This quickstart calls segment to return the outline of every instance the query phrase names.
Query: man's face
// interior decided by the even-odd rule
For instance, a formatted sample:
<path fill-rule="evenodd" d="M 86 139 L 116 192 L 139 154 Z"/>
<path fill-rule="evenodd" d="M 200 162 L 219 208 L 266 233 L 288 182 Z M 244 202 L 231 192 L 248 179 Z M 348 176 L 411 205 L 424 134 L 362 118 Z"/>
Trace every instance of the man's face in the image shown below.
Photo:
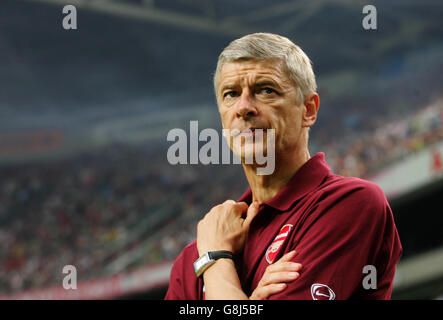
<path fill-rule="evenodd" d="M 222 123 L 224 129 L 244 131 L 244 130 L 263 129 L 263 143 L 259 141 L 252 142 L 254 134 L 240 134 L 228 141 L 234 153 L 244 159 L 246 154 L 258 148 L 263 154 L 267 154 L 266 129 L 275 129 L 275 155 L 303 146 L 304 141 L 302 116 L 304 109 L 303 101 L 298 101 L 298 94 L 297 87 L 293 80 L 289 78 L 281 60 L 248 60 L 227 63 L 222 66 L 218 84 L 216 89 L 218 105 Z M 241 140 L 236 143 L 236 138 Z"/>

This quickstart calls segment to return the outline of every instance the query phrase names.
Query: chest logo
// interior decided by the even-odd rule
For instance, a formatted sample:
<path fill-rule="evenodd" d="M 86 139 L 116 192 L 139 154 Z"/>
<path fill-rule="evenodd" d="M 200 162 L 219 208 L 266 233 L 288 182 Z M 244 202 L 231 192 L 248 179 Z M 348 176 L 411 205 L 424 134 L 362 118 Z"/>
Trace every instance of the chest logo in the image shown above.
<path fill-rule="evenodd" d="M 326 285 L 317 283 L 316 283 L 311 286 L 311 295 L 314 301 L 315 300 L 334 300 L 335 298 L 335 294 L 333 290 Z"/>
<path fill-rule="evenodd" d="M 285 224 L 280 230 L 278 234 L 268 248 L 266 252 L 266 259 L 269 264 L 272 264 L 277 256 L 279 252 L 279 250 L 284 243 L 290 232 L 293 227 L 293 225 L 289 224 Z"/>

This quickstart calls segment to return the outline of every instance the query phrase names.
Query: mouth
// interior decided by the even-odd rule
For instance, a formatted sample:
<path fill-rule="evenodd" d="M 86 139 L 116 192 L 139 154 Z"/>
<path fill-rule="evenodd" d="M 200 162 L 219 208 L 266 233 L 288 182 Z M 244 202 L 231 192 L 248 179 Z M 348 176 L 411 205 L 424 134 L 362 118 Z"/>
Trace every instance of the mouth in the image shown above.
<path fill-rule="evenodd" d="M 267 133 L 268 128 L 265 128 L 252 126 L 243 129 L 239 129 L 235 128 L 236 129 L 231 129 L 223 134 L 226 137 L 236 138 L 241 137 L 255 137 L 257 132 L 262 136 Z"/>
<path fill-rule="evenodd" d="M 256 133 L 258 132 L 265 133 L 267 129 L 256 127 L 250 127 L 245 129 L 244 129 L 238 134 L 241 136 L 251 136 L 255 137 Z"/>

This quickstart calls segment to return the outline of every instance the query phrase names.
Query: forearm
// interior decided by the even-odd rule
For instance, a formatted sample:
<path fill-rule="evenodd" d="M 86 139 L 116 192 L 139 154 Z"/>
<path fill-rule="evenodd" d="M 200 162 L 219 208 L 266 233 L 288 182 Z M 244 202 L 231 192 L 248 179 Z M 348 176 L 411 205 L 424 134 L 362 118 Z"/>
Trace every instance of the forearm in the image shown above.
<path fill-rule="evenodd" d="M 197 225 L 197 247 L 200 258 L 204 253 L 224 250 L 228 251 L 234 254 L 241 251 L 244 245 L 251 221 L 257 215 L 259 206 L 257 202 L 253 202 L 249 207 L 245 202 L 236 202 L 232 200 L 227 200 L 223 204 L 213 207 Z M 234 261 L 228 258 L 220 258 L 202 274 L 205 287 L 205 299 L 228 300 L 248 300 L 248 296 L 243 292 Z"/>
<path fill-rule="evenodd" d="M 205 290 L 205 299 L 210 300 L 249 300 L 248 296 L 243 291 L 241 285 L 235 266 L 234 261 L 230 259 L 219 259 L 216 263 L 206 270 L 203 275 Z"/>

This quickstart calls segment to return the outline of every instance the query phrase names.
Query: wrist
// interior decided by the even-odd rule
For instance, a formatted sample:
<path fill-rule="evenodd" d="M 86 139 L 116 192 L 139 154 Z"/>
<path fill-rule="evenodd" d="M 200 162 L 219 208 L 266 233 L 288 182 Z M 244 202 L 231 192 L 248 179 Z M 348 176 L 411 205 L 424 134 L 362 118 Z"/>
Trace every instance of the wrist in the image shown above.
<path fill-rule="evenodd" d="M 202 279 L 206 279 L 209 277 L 220 277 L 220 272 L 222 272 L 222 270 L 229 269 L 235 269 L 235 264 L 233 260 L 228 258 L 221 258 L 217 260 L 216 260 L 211 267 L 206 270 L 202 275 Z"/>
<path fill-rule="evenodd" d="M 234 257 L 232 252 L 224 250 L 219 250 L 217 251 L 210 251 L 203 254 L 195 261 L 193 265 L 195 273 L 197 277 L 201 276 L 202 274 L 219 260 L 224 259 L 233 261 Z"/>
<path fill-rule="evenodd" d="M 234 250 L 233 252 L 232 247 L 225 245 L 207 245 L 199 247 L 197 243 L 197 250 L 200 257 L 208 252 L 223 251 L 228 251 L 232 253 L 234 253 Z"/>

